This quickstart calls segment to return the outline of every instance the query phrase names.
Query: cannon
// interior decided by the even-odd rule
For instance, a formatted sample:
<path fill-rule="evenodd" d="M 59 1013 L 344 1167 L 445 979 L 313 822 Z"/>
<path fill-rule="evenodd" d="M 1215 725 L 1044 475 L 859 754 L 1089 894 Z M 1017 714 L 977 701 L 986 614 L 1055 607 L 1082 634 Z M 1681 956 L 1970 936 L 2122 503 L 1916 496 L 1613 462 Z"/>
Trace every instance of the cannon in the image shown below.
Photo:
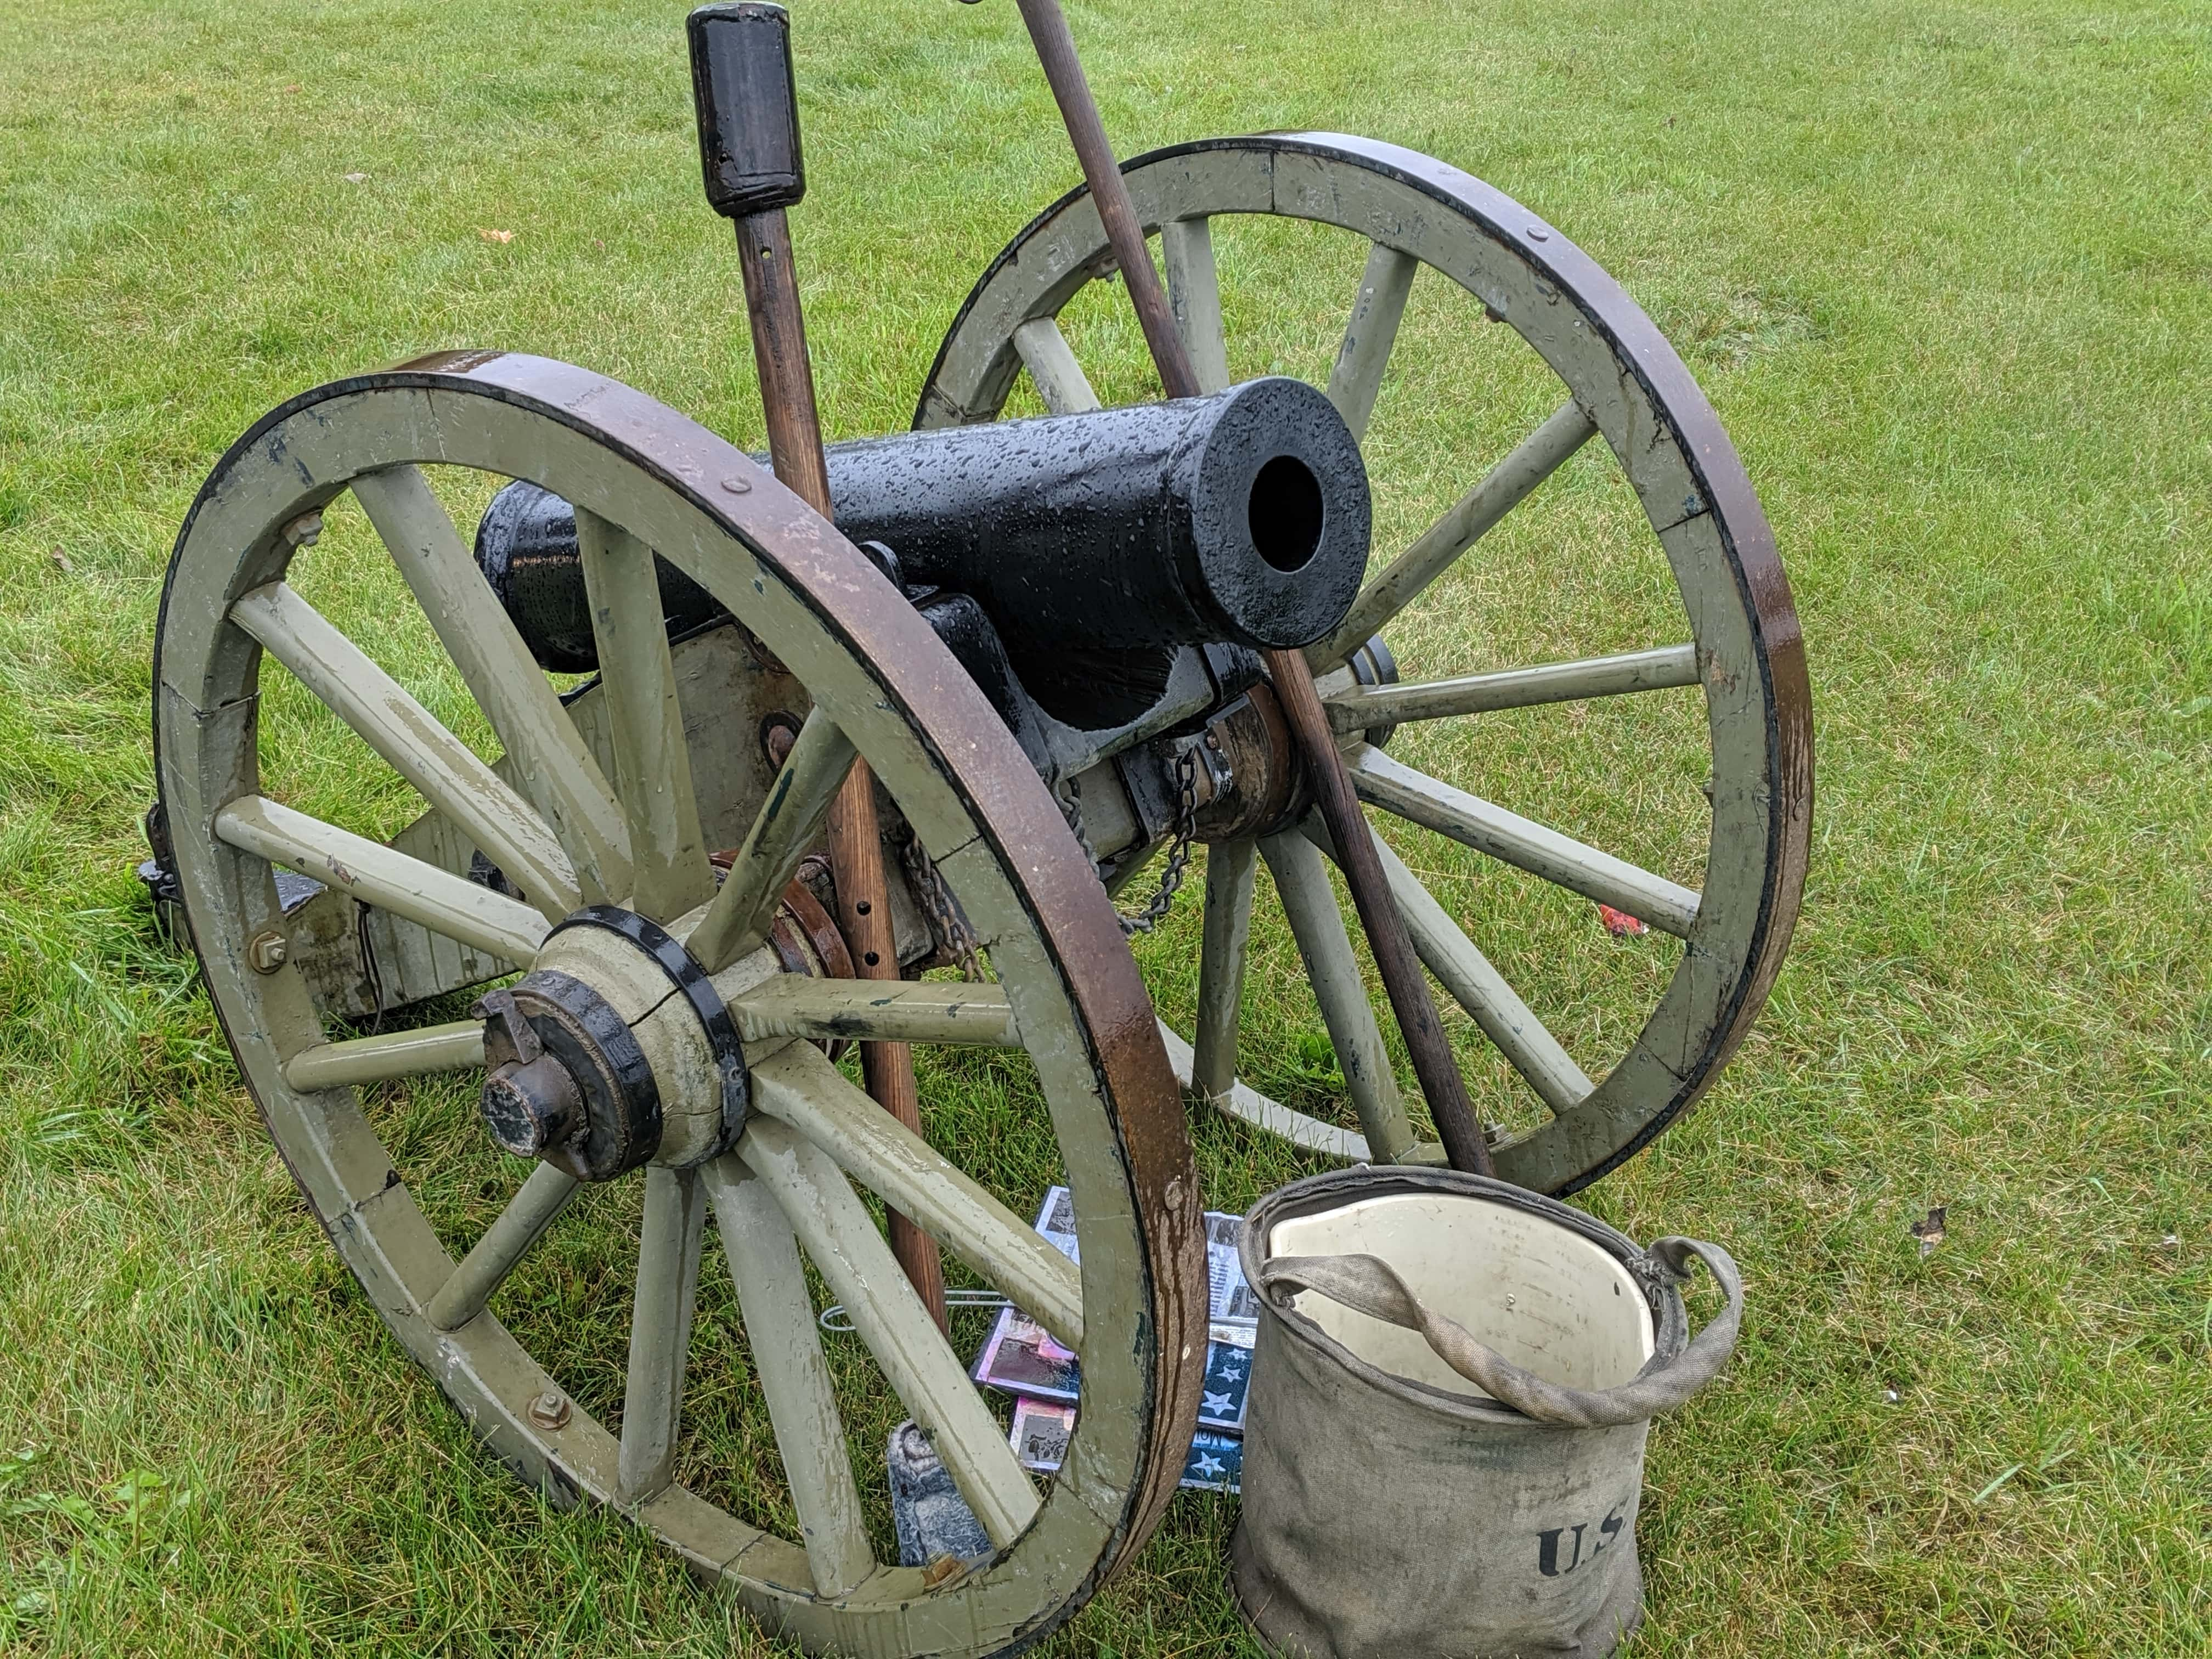
<path fill-rule="evenodd" d="M 1370 501 L 1360 453 L 1333 404 L 1307 383 L 1273 376 L 1198 399 L 990 424 L 950 427 L 831 446 L 825 451 L 834 521 L 907 594 L 990 698 L 1049 784 L 1063 784 L 1100 750 L 1220 706 L 1261 678 L 1256 649 L 1305 645 L 1340 620 L 1357 592 L 1370 547 Z M 580 672 L 599 666 L 573 507 L 550 490 L 517 480 L 495 495 L 475 533 L 477 563 L 534 657 L 547 671 Z M 704 591 L 664 562 L 657 570 L 665 628 L 675 640 L 729 617 Z"/>
<path fill-rule="evenodd" d="M 1011 1651 L 1055 1629 L 1146 1538 L 1183 1468 L 1206 1348 L 1205 1241 L 1188 1111 L 1224 1114 L 1254 1158 L 1440 1163 L 1464 1157 L 1431 1091 L 1401 1081 L 1416 1024 L 1388 984 L 1401 1049 L 1369 988 L 1398 937 L 1445 1000 L 1441 1036 L 1481 1115 L 1480 1156 L 1510 1182 L 1562 1194 L 1602 1177 L 1682 1117 L 1739 1045 L 1779 971 L 1802 890 L 1809 830 L 1812 730 L 1802 640 L 1771 535 L 1737 455 L 1682 361 L 1618 284 L 1541 217 L 1457 168 L 1388 143 L 1313 131 L 1206 139 L 1138 155 L 1048 205 L 981 270 L 919 387 L 911 431 L 807 450 L 795 293 L 757 276 L 792 253 L 780 216 L 804 188 L 781 12 L 750 3 L 694 14 L 693 60 L 709 201 L 737 217 L 774 441 L 773 465 L 602 374 L 520 353 L 447 351 L 318 386 L 271 411 L 219 460 L 181 529 L 164 593 L 154 678 L 159 842 L 222 1028 L 280 1152 L 380 1316 L 498 1457 L 557 1500 L 611 1504 L 809 1650 L 878 1654 Z M 1059 1476 L 1036 1480 L 968 1377 L 925 1282 L 941 1250 L 1081 1358 L 1081 1411 Z M 1188 384 L 1158 403 L 1101 408 L 1075 317 L 1134 237 L 1157 240 Z M 889 1401 L 922 1426 L 990 1542 L 982 1554 L 893 1565 L 862 1489 Z M 849 1044 L 987 1060 L 1042 1107 L 966 1136 L 884 1110 L 838 1060 Z M 1613 650 L 1484 661 L 1491 624 L 1530 583 L 1571 586 L 1643 557 L 1653 572 Z M 1528 780 L 1611 708 L 1613 778 L 1676 826 L 1639 865 L 1575 833 L 1601 811 L 1586 794 L 1494 803 L 1486 775 Z M 1273 1056 L 1251 1051 L 1261 903 L 1279 908 L 1341 1083 L 1264 1093 Z M 1348 241 L 1359 271 L 1324 385 L 1272 372 L 1312 307 L 1284 305 L 1282 238 Z M 1400 336 L 1494 351 L 1485 417 L 1383 443 L 1369 428 L 1394 398 L 1449 403 L 1455 386 L 1393 375 Z M 1141 975 L 1127 938 L 1166 917 L 1198 848 L 1205 860 L 1194 990 Z M 619 1238 L 636 1265 L 584 1318 L 532 1275 L 583 1237 Z M 405 663 L 349 637 L 312 596 L 382 580 L 408 608 Z M 1080 1264 L 1048 1247 L 1013 1206 L 1064 1170 Z M 1085 105 L 1051 0 L 1020 0 L 1079 137 Z M 1514 982 L 1550 951 L 1576 955 L 1569 1007 L 1534 1008 Z M 823 1337 L 810 1271 L 856 1334 Z M 705 1340 L 728 1387 L 686 1395 Z M 701 1289 L 709 1216 L 728 1272 Z M 1516 534 L 1538 517 L 1580 566 Z"/>

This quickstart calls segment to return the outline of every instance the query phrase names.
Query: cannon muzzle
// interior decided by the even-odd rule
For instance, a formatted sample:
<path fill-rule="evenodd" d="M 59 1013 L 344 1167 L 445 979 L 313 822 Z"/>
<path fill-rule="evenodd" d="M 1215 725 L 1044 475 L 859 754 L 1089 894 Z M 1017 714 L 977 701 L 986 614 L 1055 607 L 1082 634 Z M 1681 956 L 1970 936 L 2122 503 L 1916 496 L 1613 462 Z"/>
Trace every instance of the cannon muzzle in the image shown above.
<path fill-rule="evenodd" d="M 1269 377 L 1208 398 L 1038 419 L 944 428 L 836 447 L 829 462 L 837 524 L 853 539 L 880 541 L 896 550 L 908 579 L 973 594 L 1010 641 L 1031 648 L 1064 643 L 1109 648 L 1231 642 L 1258 648 L 1301 646 L 1327 632 L 1354 598 L 1370 545 L 1370 493 L 1357 445 L 1325 395 L 1300 380 Z"/>

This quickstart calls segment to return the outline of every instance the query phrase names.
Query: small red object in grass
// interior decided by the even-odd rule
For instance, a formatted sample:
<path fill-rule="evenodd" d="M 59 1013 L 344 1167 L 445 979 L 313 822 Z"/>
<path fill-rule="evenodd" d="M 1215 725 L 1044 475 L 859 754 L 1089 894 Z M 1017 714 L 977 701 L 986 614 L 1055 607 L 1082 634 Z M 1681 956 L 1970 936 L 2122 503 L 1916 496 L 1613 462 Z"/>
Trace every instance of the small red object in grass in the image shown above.
<path fill-rule="evenodd" d="M 1649 933 L 1648 924 L 1639 919 L 1599 902 L 1596 906 L 1601 919 L 1607 932 L 1616 938 L 1637 937 Z"/>

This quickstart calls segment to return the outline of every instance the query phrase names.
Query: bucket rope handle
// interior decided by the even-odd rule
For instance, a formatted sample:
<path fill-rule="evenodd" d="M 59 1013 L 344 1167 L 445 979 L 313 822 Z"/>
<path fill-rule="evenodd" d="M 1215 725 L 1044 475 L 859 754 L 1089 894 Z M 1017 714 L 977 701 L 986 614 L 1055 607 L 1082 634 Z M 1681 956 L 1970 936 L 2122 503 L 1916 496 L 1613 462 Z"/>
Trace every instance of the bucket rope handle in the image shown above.
<path fill-rule="evenodd" d="M 1726 1307 L 1692 1339 L 1673 1363 L 1610 1389 L 1590 1391 L 1555 1384 L 1508 1361 L 1477 1339 L 1460 1322 L 1425 1308 L 1390 1265 L 1372 1255 L 1275 1257 L 1261 1265 L 1261 1289 L 1279 1309 L 1288 1310 L 1297 1289 L 1304 1288 L 1346 1307 L 1421 1334 L 1438 1358 L 1493 1398 L 1538 1421 L 1563 1426 L 1596 1427 L 1639 1423 L 1684 1404 L 1718 1374 L 1733 1351 L 1741 1327 L 1744 1297 L 1740 1272 L 1729 1252 L 1708 1243 L 1672 1237 L 1655 1241 L 1650 1253 L 1677 1284 L 1688 1281 L 1689 1256 L 1703 1261 L 1727 1296 Z"/>

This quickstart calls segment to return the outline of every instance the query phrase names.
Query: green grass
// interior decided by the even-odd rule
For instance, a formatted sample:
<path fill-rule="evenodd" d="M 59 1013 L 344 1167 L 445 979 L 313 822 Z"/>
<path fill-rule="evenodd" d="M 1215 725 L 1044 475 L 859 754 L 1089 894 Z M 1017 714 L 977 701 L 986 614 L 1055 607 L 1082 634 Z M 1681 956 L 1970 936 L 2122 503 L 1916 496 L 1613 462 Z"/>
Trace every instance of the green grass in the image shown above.
<path fill-rule="evenodd" d="M 1808 634 L 1820 738 L 1815 864 L 1796 951 L 1765 1020 L 1701 1113 L 1586 1199 L 1628 1231 L 1717 1237 L 1747 1266 L 1753 1315 L 1724 1383 L 1654 1433 L 1643 1530 L 1653 1619 L 1635 1654 L 2169 1655 L 2212 1650 L 2212 950 L 2203 926 L 2212 761 L 2212 244 L 2203 163 L 2212 92 L 2212 22 L 2201 7 L 2081 3 L 1462 6 L 1435 0 L 1146 9 L 1117 1 L 1073 13 L 1113 132 L 1125 150 L 1220 131 L 1318 125 L 1397 140 L 1464 166 L 1524 201 L 1612 269 L 1683 349 L 1742 451 L 1776 526 Z M 173 529 L 214 457 L 263 410 L 313 381 L 442 345 L 514 345 L 602 368 L 752 446 L 762 435 L 728 237 L 699 203 L 677 7 L 177 3 L 124 12 L 75 0 L 17 0 L 0 13 L 0 1650 L 33 1653 L 768 1651 L 750 1626 L 611 1517 L 549 1514 L 479 1452 L 345 1278 L 260 1134 L 185 959 L 158 937 L 135 887 L 154 609 Z M 796 229 L 832 434 L 896 428 L 973 274 L 1073 173 L 1010 5 L 808 0 L 797 15 L 811 189 Z M 1657 643 L 1666 592 L 1633 539 L 1589 455 L 1404 643 L 1417 671 Z M 1500 798 L 1694 878 L 1695 747 L 1662 716 L 1595 711 L 1501 720 L 1474 752 Z M 1375 432 L 1382 545 L 1419 524 L 1546 405 L 1433 287 L 1420 289 Z M 1594 1060 L 1663 960 L 1429 844 L 1407 844 L 1550 1018 Z M 1185 1496 L 1140 1563 L 1054 1645 L 1054 1652 L 1247 1652 L 1221 1569 L 1231 1506 Z M 1279 227 L 1223 238 L 1237 370 L 1324 371 L 1360 252 Z M 513 1291 L 518 1323 L 575 1329 L 582 1395 L 618 1376 L 620 1328 L 581 1317 L 622 1292 L 620 1194 L 570 1218 Z M 1022 1075 L 969 1058 L 926 1078 L 936 1133 L 998 1150 L 990 1178 L 1031 1196 L 1048 1175 Z M 495 1201 L 458 1097 L 424 1087 L 377 1109 L 453 1238 Z M 1335 1093 L 1279 927 L 1261 938 L 1253 1018 L 1261 1081 L 1318 1104 Z M 449 716 L 458 705 L 387 604 L 360 524 L 337 515 L 314 590 Z M 408 809 L 304 704 L 276 699 L 292 786 L 387 827 Z M 1215 1122 L 1196 1130 L 1212 1202 L 1239 1208 L 1294 1166 Z M 1145 395 L 1118 289 L 1094 291 L 1075 326 L 1109 397 Z M 744 1355 L 725 1342 L 694 1413 L 733 1454 L 726 1497 L 746 1504 Z M 1166 1007 L 1188 1009 L 1196 905 L 1141 951 Z M 1941 1201 L 1949 1236 L 1923 1261 L 1906 1226 Z"/>

